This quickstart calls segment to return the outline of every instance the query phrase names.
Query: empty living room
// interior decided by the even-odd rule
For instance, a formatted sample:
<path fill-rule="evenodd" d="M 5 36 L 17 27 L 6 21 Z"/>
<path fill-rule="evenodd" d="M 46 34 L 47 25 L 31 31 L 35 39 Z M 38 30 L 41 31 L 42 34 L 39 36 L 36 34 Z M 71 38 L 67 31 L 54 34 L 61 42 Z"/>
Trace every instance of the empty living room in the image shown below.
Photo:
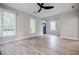
<path fill-rule="evenodd" d="M 0 55 L 79 55 L 79 3 L 0 3 Z"/>

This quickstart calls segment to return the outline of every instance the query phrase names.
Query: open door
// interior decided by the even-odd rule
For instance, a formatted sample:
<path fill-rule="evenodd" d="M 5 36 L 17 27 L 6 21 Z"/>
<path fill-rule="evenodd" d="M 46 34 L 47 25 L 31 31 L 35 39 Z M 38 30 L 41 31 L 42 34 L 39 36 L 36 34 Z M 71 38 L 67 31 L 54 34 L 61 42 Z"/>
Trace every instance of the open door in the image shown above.
<path fill-rule="evenodd" d="M 43 23 L 43 34 L 46 34 L 46 23 Z"/>

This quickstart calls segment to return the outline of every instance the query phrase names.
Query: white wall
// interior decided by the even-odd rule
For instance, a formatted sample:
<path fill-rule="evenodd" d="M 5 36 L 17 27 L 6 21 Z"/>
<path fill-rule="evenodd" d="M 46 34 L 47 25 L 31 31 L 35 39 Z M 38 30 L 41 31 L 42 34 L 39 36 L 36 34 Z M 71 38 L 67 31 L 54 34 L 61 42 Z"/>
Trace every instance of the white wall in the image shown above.
<path fill-rule="evenodd" d="M 78 39 L 79 37 L 79 10 L 78 12 Z"/>
<path fill-rule="evenodd" d="M 35 17 L 27 15 L 20 13 L 18 13 L 17 16 L 17 33 L 18 37 L 24 37 L 34 35 L 39 34 L 41 30 L 40 28 L 41 22 L 41 20 Z M 31 18 L 35 19 L 36 23 L 36 33 L 32 34 L 30 32 L 30 20 Z"/>
<path fill-rule="evenodd" d="M 24 39 L 30 36 L 32 36 L 42 33 L 41 30 L 42 21 L 38 18 L 34 16 L 32 16 L 28 14 L 18 11 L 13 9 L 5 8 L 6 9 L 16 12 L 17 17 L 16 18 L 16 32 L 17 30 L 16 36 L 10 37 L 8 37 L 0 38 L 0 42 L 12 41 L 15 40 Z M 31 18 L 35 19 L 36 23 L 36 33 L 32 34 L 30 32 L 30 20 Z M 5 7 L 0 7 L 3 8 Z"/>
<path fill-rule="evenodd" d="M 45 18 L 42 20 L 46 20 L 46 30 L 47 34 L 54 35 L 60 35 L 60 19 L 55 17 L 47 17 L 49 18 Z M 50 30 L 50 22 L 52 21 L 56 21 L 56 30 L 54 31 Z"/>
<path fill-rule="evenodd" d="M 62 14 L 59 15 L 46 18 L 42 19 L 47 21 L 47 33 L 50 34 L 60 35 L 60 37 L 65 38 L 78 40 L 79 38 L 78 39 L 79 35 L 79 28 L 78 30 L 79 26 L 78 28 L 79 24 L 78 21 L 79 23 L 79 19 L 78 12 L 76 11 L 72 11 L 74 12 L 70 12 Z M 56 20 L 58 25 L 57 27 L 57 31 L 50 31 L 49 28 L 49 26 L 50 28 L 49 23 L 51 20 Z"/>
<path fill-rule="evenodd" d="M 79 15 L 78 17 L 78 39 L 79 37 Z"/>
<path fill-rule="evenodd" d="M 66 38 L 73 39 L 77 40 L 78 38 L 78 16 L 77 12 L 73 12 L 71 13 L 63 14 L 61 17 L 61 23 L 60 27 L 61 25 L 60 30 L 60 34 L 62 38 Z"/>

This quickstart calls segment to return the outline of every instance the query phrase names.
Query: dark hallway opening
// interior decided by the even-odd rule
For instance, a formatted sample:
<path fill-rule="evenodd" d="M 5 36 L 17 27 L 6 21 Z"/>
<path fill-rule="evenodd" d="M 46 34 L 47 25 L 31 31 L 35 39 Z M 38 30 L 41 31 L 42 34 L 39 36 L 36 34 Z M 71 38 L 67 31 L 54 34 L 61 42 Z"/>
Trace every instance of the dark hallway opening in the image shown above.
<path fill-rule="evenodd" d="M 46 23 L 43 23 L 43 34 L 46 34 Z"/>

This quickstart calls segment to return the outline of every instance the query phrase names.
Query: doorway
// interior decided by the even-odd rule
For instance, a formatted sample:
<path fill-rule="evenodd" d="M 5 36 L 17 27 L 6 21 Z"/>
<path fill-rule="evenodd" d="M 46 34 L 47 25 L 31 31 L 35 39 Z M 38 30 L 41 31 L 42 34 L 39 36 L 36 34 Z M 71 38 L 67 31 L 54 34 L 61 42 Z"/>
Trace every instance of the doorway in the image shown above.
<path fill-rule="evenodd" d="M 43 23 L 43 34 L 46 34 L 46 23 Z"/>

